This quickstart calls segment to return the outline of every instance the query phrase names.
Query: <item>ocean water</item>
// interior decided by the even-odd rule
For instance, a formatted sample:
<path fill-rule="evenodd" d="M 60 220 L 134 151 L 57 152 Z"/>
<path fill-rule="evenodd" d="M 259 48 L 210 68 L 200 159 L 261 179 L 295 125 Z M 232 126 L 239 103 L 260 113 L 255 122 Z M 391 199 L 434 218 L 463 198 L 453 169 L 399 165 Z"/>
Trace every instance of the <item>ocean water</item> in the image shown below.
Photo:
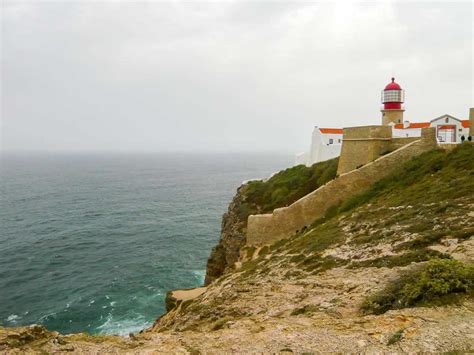
<path fill-rule="evenodd" d="M 96 334 L 127 334 L 151 325 L 155 319 L 165 311 L 164 298 L 169 289 L 194 287 L 203 284 L 206 262 L 211 249 L 218 241 L 222 215 L 240 183 L 245 180 L 267 176 L 291 164 L 291 157 L 266 154 L 215 155 L 194 154 L 4 154 L 1 161 L 0 256 L 0 325 L 15 326 L 36 323 L 64 333 L 85 332 Z"/>

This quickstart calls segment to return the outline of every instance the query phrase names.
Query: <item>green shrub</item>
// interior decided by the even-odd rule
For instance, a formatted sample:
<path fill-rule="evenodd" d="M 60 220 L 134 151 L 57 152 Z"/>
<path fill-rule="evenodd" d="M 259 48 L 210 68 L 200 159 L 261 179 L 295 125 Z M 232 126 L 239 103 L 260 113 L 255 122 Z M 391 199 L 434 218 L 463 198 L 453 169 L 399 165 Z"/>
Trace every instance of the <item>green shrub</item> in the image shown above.
<path fill-rule="evenodd" d="M 445 254 L 435 250 L 427 249 L 421 249 L 408 252 L 400 255 L 384 256 L 379 258 L 361 261 L 355 261 L 350 264 L 348 268 L 375 267 L 388 267 L 390 268 L 398 266 L 405 266 L 410 264 L 414 262 L 420 262 L 429 260 L 434 258 L 447 259 L 451 258 L 450 254 Z"/>
<path fill-rule="evenodd" d="M 298 308 L 294 309 L 291 313 L 290 315 L 292 316 L 296 316 L 302 314 L 310 314 L 316 312 L 318 309 L 318 307 L 314 305 L 305 305 L 305 306 Z"/>
<path fill-rule="evenodd" d="M 369 189 L 363 193 L 348 199 L 339 207 L 339 212 L 348 211 L 373 199 L 382 196 L 392 205 L 405 204 L 409 202 L 435 202 L 445 199 L 447 200 L 472 194 L 474 186 L 474 145 L 460 145 L 449 153 L 439 148 L 420 155 L 403 164 L 393 173 L 377 182 Z"/>
<path fill-rule="evenodd" d="M 360 309 L 365 313 L 381 314 L 391 309 L 398 309 L 413 306 L 451 303 L 458 299 L 456 296 L 464 294 L 472 294 L 474 290 L 474 264 L 466 264 L 456 260 L 446 259 L 432 259 L 426 263 L 402 274 L 398 279 L 391 283 L 383 290 L 368 298 L 364 303 Z"/>
<path fill-rule="evenodd" d="M 403 335 L 404 329 L 400 329 L 397 331 L 391 336 L 390 337 L 387 342 L 387 345 L 392 345 L 398 342 L 402 339 Z"/>
<path fill-rule="evenodd" d="M 259 213 L 267 213 L 272 211 L 276 208 L 287 206 L 292 203 L 330 181 L 336 177 L 338 158 L 326 161 L 317 163 L 309 167 L 303 165 L 299 165 L 279 172 L 266 181 L 253 181 L 249 182 L 246 192 L 248 204 L 258 206 L 262 209 Z M 255 207 L 247 206 L 248 211 L 255 210 Z"/>

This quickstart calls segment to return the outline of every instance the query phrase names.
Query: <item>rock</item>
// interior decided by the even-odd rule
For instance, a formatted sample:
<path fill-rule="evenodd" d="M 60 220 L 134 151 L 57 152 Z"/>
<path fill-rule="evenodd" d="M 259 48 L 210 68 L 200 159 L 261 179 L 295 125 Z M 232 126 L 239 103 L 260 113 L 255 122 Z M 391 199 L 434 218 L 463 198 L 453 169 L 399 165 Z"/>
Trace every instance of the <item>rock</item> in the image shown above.
<path fill-rule="evenodd" d="M 357 343 L 358 347 L 365 347 L 367 346 L 367 342 L 364 340 L 358 340 Z"/>
<path fill-rule="evenodd" d="M 61 351 L 71 352 L 75 350 L 75 347 L 72 345 L 65 345 L 67 346 L 63 346 L 58 349 Z"/>
<path fill-rule="evenodd" d="M 174 290 L 167 292 L 165 300 L 166 308 L 167 312 L 168 312 L 178 306 L 181 302 L 186 301 L 190 301 L 195 298 L 199 296 L 206 291 L 206 287 L 198 287 L 196 288 L 187 289 L 179 290 Z"/>
<path fill-rule="evenodd" d="M 165 299 L 165 303 L 166 311 L 168 312 L 175 308 L 177 306 L 177 302 L 176 298 L 173 297 L 173 291 L 168 291 L 166 294 Z"/>
<path fill-rule="evenodd" d="M 458 244 L 458 239 L 452 238 L 448 238 L 450 239 L 445 239 L 441 241 L 442 244 L 446 246 L 454 246 Z"/>
<path fill-rule="evenodd" d="M 239 215 L 239 211 L 242 204 L 245 200 L 245 193 L 247 185 L 244 184 L 238 188 L 237 192 L 233 199 L 229 205 L 228 210 L 222 217 L 221 230 L 221 235 L 218 245 L 214 247 L 208 260 L 206 269 L 205 286 L 209 285 L 213 281 L 225 273 L 225 269 L 232 267 L 239 260 L 240 250 L 245 244 L 246 238 L 244 228 L 246 224 L 246 220 L 242 220 Z"/>

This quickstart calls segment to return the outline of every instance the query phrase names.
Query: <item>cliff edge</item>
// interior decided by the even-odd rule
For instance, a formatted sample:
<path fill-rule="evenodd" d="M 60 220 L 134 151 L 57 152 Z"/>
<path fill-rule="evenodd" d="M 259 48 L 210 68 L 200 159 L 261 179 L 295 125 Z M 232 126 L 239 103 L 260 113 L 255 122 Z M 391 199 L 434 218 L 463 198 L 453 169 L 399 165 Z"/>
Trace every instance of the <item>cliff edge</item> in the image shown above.
<path fill-rule="evenodd" d="M 74 351 L 80 353 L 144 353 L 277 352 L 309 353 L 320 352 L 468 352 L 474 350 L 474 182 L 474 145 L 465 143 L 448 152 L 440 149 L 435 149 L 410 160 L 360 194 L 347 199 L 292 237 L 259 247 L 241 246 L 238 261 L 215 274 L 222 273 L 201 292 L 169 307 L 170 311 L 156 321 L 152 327 L 128 338 L 93 336 L 83 334 L 63 335 L 40 328 L 0 328 L 0 350 L 9 353 Z M 323 172 L 299 178 L 299 169 L 282 172 L 276 180 L 248 184 L 232 209 L 243 216 L 258 208 L 264 211 L 286 202 L 288 185 L 295 186 L 302 194 L 309 182 L 318 180 Z"/>
<path fill-rule="evenodd" d="M 246 233 L 248 216 L 252 214 L 268 213 L 277 208 L 287 206 L 335 178 L 338 164 L 338 157 L 321 163 L 317 163 L 310 167 L 299 165 L 279 172 L 268 179 L 251 181 L 240 186 L 237 191 L 222 219 L 220 240 L 213 249 L 207 263 L 205 282 L 206 286 L 229 270 L 235 267 L 235 263 L 239 261 L 241 248 L 246 245 Z"/>

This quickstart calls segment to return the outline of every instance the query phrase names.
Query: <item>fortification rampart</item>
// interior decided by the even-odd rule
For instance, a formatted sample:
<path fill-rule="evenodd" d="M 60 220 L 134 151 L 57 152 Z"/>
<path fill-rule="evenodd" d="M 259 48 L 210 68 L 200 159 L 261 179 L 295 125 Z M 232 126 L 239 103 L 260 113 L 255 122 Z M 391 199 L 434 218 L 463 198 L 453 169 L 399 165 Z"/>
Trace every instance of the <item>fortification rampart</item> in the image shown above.
<path fill-rule="evenodd" d="M 346 199 L 362 192 L 378 180 L 390 174 L 402 163 L 424 152 L 433 149 L 437 146 L 434 128 L 428 128 L 422 130 L 422 137 L 392 152 L 382 156 L 358 169 L 345 173 L 287 207 L 276 209 L 272 214 L 254 215 L 249 216 L 247 230 L 247 244 L 254 246 L 269 244 L 290 237 L 303 228 L 309 225 L 317 219 L 323 217 L 328 209 L 339 204 Z"/>
<path fill-rule="evenodd" d="M 352 127 L 343 129 L 343 143 L 339 160 L 338 173 L 340 175 L 358 168 L 370 162 L 387 153 L 391 150 L 392 130 L 391 126 L 363 126 L 361 127 Z"/>
<path fill-rule="evenodd" d="M 420 139 L 420 137 L 395 137 L 397 138 L 392 138 L 390 146 L 390 150 L 393 151 L 402 147 L 410 143 Z"/>

